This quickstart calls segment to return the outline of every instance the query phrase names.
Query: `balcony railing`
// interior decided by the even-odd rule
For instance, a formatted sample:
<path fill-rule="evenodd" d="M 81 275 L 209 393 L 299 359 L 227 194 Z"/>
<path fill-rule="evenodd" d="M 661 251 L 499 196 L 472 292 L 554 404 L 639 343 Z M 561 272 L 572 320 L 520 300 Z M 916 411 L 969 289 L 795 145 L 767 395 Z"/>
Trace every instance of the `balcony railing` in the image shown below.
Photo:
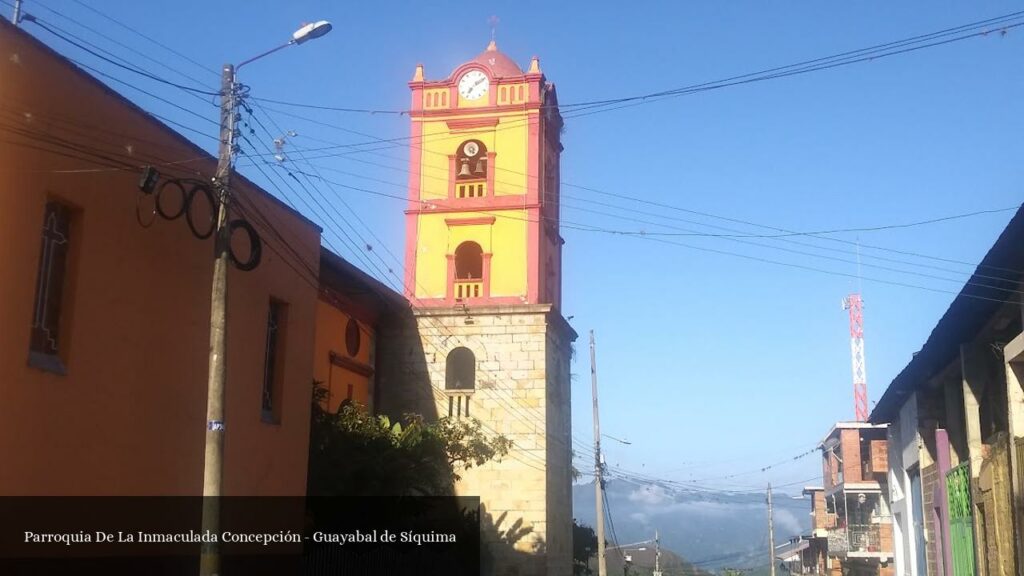
<path fill-rule="evenodd" d="M 851 553 L 884 553 L 889 552 L 881 548 L 881 535 L 880 524 L 853 524 L 845 528 L 838 528 L 828 531 L 828 551 L 830 555 L 845 555 Z"/>
<path fill-rule="evenodd" d="M 486 184 L 483 182 L 471 182 L 467 183 L 457 183 L 455 186 L 455 196 L 460 199 L 469 198 L 484 197 L 486 194 Z"/>
<path fill-rule="evenodd" d="M 465 281 L 455 281 L 454 286 L 454 294 L 456 299 L 479 298 L 483 296 L 483 282 L 479 280 L 467 280 Z"/>

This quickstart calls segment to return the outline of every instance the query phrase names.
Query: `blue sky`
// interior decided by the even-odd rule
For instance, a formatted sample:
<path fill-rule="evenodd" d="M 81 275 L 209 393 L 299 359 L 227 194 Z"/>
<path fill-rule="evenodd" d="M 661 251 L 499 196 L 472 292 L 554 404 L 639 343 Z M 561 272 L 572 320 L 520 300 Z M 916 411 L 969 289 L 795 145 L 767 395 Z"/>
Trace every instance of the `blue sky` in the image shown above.
<path fill-rule="evenodd" d="M 719 90 L 568 120 L 562 169 L 565 220 L 617 230 L 672 230 L 578 210 L 597 209 L 715 234 L 712 224 L 755 235 L 766 230 L 604 196 L 573 186 L 582 186 L 774 227 L 802 231 L 898 224 L 1020 203 L 1024 83 L 1019 75 L 1023 28 L 852 66 Z M 196 84 L 79 26 L 91 28 L 216 88 L 220 63 L 239 61 L 278 44 L 305 20 L 330 19 L 336 28 L 325 38 L 274 55 L 244 68 L 240 79 L 259 97 L 354 108 L 398 110 L 408 107 L 408 82 L 417 63 L 424 63 L 428 79 L 439 79 L 486 47 L 491 14 L 499 16 L 498 46 L 524 67 L 535 54 L 564 104 L 631 95 L 713 80 L 913 36 L 1020 10 L 1021 2 L 674 2 L 656 6 L 639 3 L 477 2 L 171 2 L 87 1 L 130 27 L 204 65 L 205 71 L 69 0 L 26 0 L 26 11 L 175 81 Z M 840 300 L 858 285 L 854 279 L 619 235 L 565 230 L 564 311 L 579 332 L 573 391 L 573 435 L 588 443 L 591 436 L 587 330 L 597 332 L 603 430 L 633 444 L 604 443 L 609 464 L 659 477 L 687 480 L 746 472 L 806 452 L 836 421 L 853 415 L 847 319 Z M 923 342 L 972 267 L 861 248 L 869 396 L 873 402 Z M 843 240 L 977 263 L 1012 215 L 1004 212 L 915 228 L 832 235 Z M 280 131 L 295 130 L 288 148 L 367 141 L 367 137 L 398 138 L 408 135 L 408 117 L 331 112 L 265 105 Z M 679 238 L 672 241 L 856 276 L 856 258 L 852 245 L 800 237 L 801 246 L 760 238 L 755 246 L 721 238 Z M 313 160 L 329 179 L 398 197 L 405 194 L 408 147 Z M 340 187 L 336 192 L 367 224 L 358 234 L 379 253 L 403 254 L 402 202 Z M 24 28 L 56 48 L 216 121 L 215 107 L 96 60 L 29 23 Z M 814 456 L 729 480 L 730 486 L 759 487 L 821 476 L 819 460 Z M 113 85 L 144 107 L 214 136 L 216 126 L 142 94 Z M 331 222 L 300 204 L 299 208 L 326 227 L 327 243 L 357 263 L 371 256 L 346 244 Z M 239 169 L 258 182 L 266 181 L 243 160 Z M 215 140 L 186 131 L 196 142 L 211 150 Z M 940 292 L 884 284 L 866 278 L 913 284 Z M 282 114 L 281 110 L 313 119 L 330 127 Z M 907 275 L 907 270 L 953 280 Z"/>

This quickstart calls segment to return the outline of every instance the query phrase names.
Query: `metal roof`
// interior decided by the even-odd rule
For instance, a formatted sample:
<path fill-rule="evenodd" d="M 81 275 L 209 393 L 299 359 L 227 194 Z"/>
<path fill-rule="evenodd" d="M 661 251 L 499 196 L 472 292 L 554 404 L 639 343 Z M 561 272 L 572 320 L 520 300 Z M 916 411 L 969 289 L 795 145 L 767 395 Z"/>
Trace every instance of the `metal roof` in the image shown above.
<path fill-rule="evenodd" d="M 1021 276 L 1020 271 L 1024 266 L 1024 206 L 1018 210 L 934 328 L 922 347 L 890 384 L 868 418 L 871 423 L 891 422 L 907 398 L 925 382 L 944 368 L 958 356 L 961 343 L 969 341 L 976 336 L 990 318 L 1007 300 L 1007 290 L 1016 290 Z M 981 271 L 999 269 L 998 274 Z"/>

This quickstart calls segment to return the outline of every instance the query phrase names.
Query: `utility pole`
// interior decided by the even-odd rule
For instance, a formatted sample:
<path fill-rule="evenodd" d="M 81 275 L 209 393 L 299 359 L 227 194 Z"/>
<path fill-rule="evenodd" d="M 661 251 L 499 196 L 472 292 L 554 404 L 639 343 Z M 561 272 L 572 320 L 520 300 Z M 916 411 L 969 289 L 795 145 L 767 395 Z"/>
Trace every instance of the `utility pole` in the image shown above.
<path fill-rule="evenodd" d="M 655 567 L 652 576 L 662 576 L 660 569 L 660 542 L 658 530 L 656 530 L 655 537 Z"/>
<path fill-rule="evenodd" d="M 324 20 L 301 26 L 287 42 L 242 62 L 237 65 L 225 64 L 222 69 L 219 148 L 217 169 L 213 181 L 217 196 L 217 207 L 214 251 L 215 255 L 211 295 L 210 338 L 204 466 L 202 529 L 216 535 L 220 533 L 220 501 L 223 483 L 223 454 L 225 426 L 226 342 L 226 319 L 228 284 L 228 270 L 231 263 L 229 213 L 231 194 L 230 186 L 235 145 L 237 110 L 241 96 L 236 79 L 237 70 L 250 63 L 282 49 L 321 37 L 331 31 L 332 25 Z M 200 576 L 219 576 L 221 569 L 220 542 L 211 542 L 201 545 Z"/>
<path fill-rule="evenodd" d="M 595 485 L 596 507 L 596 532 L 598 543 L 598 576 L 607 576 L 607 568 L 605 554 L 604 516 L 603 489 L 603 467 L 600 443 L 601 439 L 599 419 L 596 359 L 594 331 L 590 330 L 590 347 L 593 407 L 593 418 L 595 453 Z"/>
<path fill-rule="evenodd" d="M 773 518 L 772 495 L 771 485 L 769 481 L 767 491 L 768 519 L 769 540 L 770 574 L 772 576 L 776 576 L 774 549 L 775 549 L 774 540 Z"/>
<path fill-rule="evenodd" d="M 214 181 L 217 192 L 218 203 L 215 238 L 215 254 L 211 300 L 209 367 L 208 376 L 207 419 L 205 446 L 202 529 L 217 535 L 220 531 L 220 500 L 223 480 L 224 406 L 226 374 L 226 319 L 230 236 L 228 219 L 236 111 L 236 99 L 235 66 L 226 63 L 222 70 L 219 158 Z M 203 543 L 200 576 L 215 576 L 220 573 L 220 557 L 219 542 Z"/>

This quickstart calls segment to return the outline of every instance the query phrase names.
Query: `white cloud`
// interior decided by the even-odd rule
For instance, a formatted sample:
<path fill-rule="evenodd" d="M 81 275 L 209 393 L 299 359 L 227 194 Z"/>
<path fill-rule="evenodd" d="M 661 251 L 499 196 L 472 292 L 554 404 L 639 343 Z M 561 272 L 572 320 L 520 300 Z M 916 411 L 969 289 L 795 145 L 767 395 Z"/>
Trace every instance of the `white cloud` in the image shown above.
<path fill-rule="evenodd" d="M 667 493 L 665 489 L 660 486 L 654 485 L 647 485 L 632 491 L 627 498 L 632 502 L 649 506 L 658 506 L 671 501 L 671 496 Z"/>

